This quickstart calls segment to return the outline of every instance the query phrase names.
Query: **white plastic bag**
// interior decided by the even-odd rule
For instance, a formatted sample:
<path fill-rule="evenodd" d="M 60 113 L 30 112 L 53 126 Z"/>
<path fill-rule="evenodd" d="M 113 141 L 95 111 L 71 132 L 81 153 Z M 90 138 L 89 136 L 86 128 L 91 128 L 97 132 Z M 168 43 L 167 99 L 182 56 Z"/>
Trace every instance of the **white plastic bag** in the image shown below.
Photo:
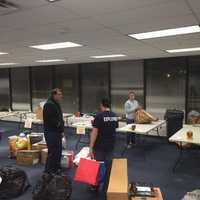
<path fill-rule="evenodd" d="M 63 150 L 67 150 L 67 142 L 65 136 L 62 138 L 62 148 Z"/>
<path fill-rule="evenodd" d="M 76 155 L 74 161 L 73 161 L 77 166 L 79 163 L 81 158 L 83 158 L 87 159 L 88 157 L 89 151 L 89 147 L 83 147 L 80 152 Z"/>
<path fill-rule="evenodd" d="M 187 192 L 187 193 L 182 200 L 199 200 L 200 198 L 200 190 L 198 189 L 196 190 L 195 190 L 191 192 Z"/>

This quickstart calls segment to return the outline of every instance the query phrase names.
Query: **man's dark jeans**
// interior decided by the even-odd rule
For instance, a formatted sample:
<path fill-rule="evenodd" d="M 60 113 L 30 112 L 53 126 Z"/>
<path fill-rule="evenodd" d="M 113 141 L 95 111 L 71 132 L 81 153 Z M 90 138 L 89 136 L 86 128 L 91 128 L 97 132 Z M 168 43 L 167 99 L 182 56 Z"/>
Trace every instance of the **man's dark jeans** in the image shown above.
<path fill-rule="evenodd" d="M 57 132 L 45 132 L 45 139 L 47 144 L 48 150 L 48 155 L 45 167 L 45 172 L 48 173 L 56 173 L 61 167 L 60 162 L 61 164 L 62 148 L 62 137 L 61 133 Z"/>
<path fill-rule="evenodd" d="M 106 169 L 106 175 L 105 182 L 103 188 L 103 189 L 106 193 L 108 187 L 110 174 L 112 165 L 113 153 L 113 151 L 107 151 L 101 150 L 97 149 L 99 150 L 94 150 L 94 156 L 95 160 L 99 161 L 103 161 L 105 163 Z"/>

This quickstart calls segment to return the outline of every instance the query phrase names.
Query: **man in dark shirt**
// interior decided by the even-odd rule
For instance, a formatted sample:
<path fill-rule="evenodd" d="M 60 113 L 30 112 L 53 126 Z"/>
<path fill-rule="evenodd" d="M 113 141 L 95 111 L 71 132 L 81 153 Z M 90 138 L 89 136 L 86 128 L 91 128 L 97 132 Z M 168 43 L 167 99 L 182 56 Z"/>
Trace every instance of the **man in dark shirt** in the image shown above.
<path fill-rule="evenodd" d="M 64 130 L 64 124 L 62 111 L 59 103 L 62 99 L 63 98 L 62 93 L 60 89 L 56 88 L 51 91 L 51 95 L 49 99 L 47 101 L 44 106 L 43 112 L 44 128 L 44 134 L 46 141 L 48 149 L 48 155 L 45 167 L 45 172 L 48 173 L 57 173 L 60 169 L 61 168 L 60 164 L 62 152 L 62 138 Z"/>
<path fill-rule="evenodd" d="M 110 172 L 111 168 L 112 156 L 115 143 L 116 131 L 117 126 L 118 128 L 118 121 L 117 117 L 115 113 L 111 112 L 110 107 L 110 103 L 108 99 L 103 99 L 100 105 L 101 112 L 98 114 L 96 116 L 93 123 L 93 129 L 91 133 L 90 144 L 89 146 L 90 148 L 89 156 L 93 158 L 98 161 L 104 161 L 105 163 L 107 173 L 106 174 L 106 179 L 104 187 L 105 191 L 107 189 Z"/>

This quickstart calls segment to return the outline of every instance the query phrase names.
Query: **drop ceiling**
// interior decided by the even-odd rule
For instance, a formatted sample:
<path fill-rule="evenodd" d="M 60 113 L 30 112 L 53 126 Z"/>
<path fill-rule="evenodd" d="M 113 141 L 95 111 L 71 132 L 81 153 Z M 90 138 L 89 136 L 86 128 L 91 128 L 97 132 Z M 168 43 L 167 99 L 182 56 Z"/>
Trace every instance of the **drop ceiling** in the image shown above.
<path fill-rule="evenodd" d="M 200 47 L 200 33 L 162 38 L 158 38 L 140 41 L 127 36 L 128 34 L 180 27 L 200 24 L 200 0 L 83 0 L 62 0 L 52 3 L 50 3 L 45 0 L 9 0 L 17 5 L 17 9 L 8 9 L 0 8 L 0 52 L 8 52 L 8 55 L 0 55 L 0 63 L 21 63 L 17 66 L 32 66 L 41 65 L 41 63 L 36 63 L 35 60 L 50 59 L 65 59 L 65 63 L 76 63 L 89 62 L 108 61 L 108 59 L 95 59 L 90 56 L 96 56 L 112 54 L 123 54 L 128 55 L 122 59 L 130 60 L 175 56 L 196 55 L 200 54 L 200 52 L 185 53 L 173 55 L 166 52 L 165 49 L 171 49 Z M 83 45 L 83 47 L 44 51 L 30 48 L 28 46 L 41 44 L 61 42 L 67 41 L 74 42 Z M 109 60 L 121 60 L 122 58 L 109 58 Z M 42 65 L 49 65 L 49 63 L 42 63 Z"/>

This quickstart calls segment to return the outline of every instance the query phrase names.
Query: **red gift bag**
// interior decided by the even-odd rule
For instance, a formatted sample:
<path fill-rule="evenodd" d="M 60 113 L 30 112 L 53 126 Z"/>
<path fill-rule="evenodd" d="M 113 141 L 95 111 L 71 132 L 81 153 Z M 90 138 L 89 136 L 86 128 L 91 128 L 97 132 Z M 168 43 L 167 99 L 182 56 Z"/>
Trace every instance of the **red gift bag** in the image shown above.
<path fill-rule="evenodd" d="M 98 178 L 100 166 L 100 163 L 96 161 L 92 160 L 85 159 L 81 158 L 77 169 L 76 172 L 74 180 L 80 182 L 85 183 L 87 184 L 96 186 L 98 183 Z"/>

